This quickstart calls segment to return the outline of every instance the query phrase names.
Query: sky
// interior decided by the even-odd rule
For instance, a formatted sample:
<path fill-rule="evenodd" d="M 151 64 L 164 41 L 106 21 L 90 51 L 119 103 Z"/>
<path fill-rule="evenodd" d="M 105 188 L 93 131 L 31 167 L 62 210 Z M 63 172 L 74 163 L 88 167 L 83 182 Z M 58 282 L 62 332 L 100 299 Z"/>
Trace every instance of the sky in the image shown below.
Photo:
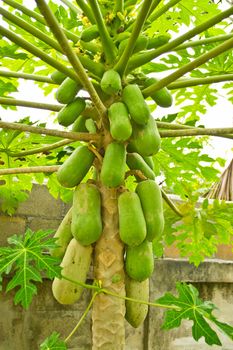
<path fill-rule="evenodd" d="M 219 98 L 216 106 L 208 107 L 207 113 L 201 117 L 201 122 L 207 127 L 233 127 L 233 105 L 225 98 L 226 90 L 221 90 L 221 84 L 214 84 L 213 87 L 219 90 Z M 47 122 L 49 127 L 54 128 L 58 128 L 58 124 L 54 125 L 53 123 L 55 115 L 51 115 L 49 111 L 32 109 L 20 107 L 18 107 L 18 111 L 16 112 L 0 108 L 0 117 L 5 121 L 15 121 L 26 116 L 30 115 L 34 121 L 38 120 Z M 44 96 L 40 89 L 30 81 L 25 80 L 21 80 L 19 91 L 21 92 L 12 94 L 15 98 L 48 103 L 57 103 L 53 96 Z M 227 164 L 232 159 L 233 153 L 233 140 L 216 137 L 211 137 L 209 146 L 204 150 L 214 157 L 221 157 L 227 160 Z M 165 109 L 158 107 L 156 110 L 156 116 L 162 116 L 166 113 L 174 113 L 178 111 L 180 107 L 173 105 L 170 109 Z M 30 8 L 34 8 L 34 1 L 30 0 L 24 0 L 24 4 Z M 229 7 L 229 4 L 225 3 L 225 7 Z"/>

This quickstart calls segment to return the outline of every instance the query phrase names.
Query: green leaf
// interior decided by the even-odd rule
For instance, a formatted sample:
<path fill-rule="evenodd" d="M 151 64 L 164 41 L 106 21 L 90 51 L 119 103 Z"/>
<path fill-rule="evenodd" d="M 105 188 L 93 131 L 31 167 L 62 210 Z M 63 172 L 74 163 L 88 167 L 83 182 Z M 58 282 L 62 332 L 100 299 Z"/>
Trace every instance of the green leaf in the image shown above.
<path fill-rule="evenodd" d="M 15 288 L 18 288 L 14 298 L 15 304 L 20 304 L 27 309 L 31 302 L 33 297 L 37 293 L 37 289 L 35 282 L 42 282 L 42 275 L 50 279 L 60 276 L 61 269 L 59 265 L 59 259 L 51 257 L 48 250 L 56 247 L 55 239 L 50 237 L 52 230 L 45 230 L 47 231 L 40 230 L 33 233 L 29 228 L 24 235 L 14 235 L 8 239 L 9 247 L 0 247 L 0 277 L 3 273 L 8 274 L 10 271 L 13 275 L 6 288 L 7 292 Z"/>
<path fill-rule="evenodd" d="M 165 329 L 172 329 L 180 326 L 183 319 L 187 319 L 193 321 L 192 331 L 193 337 L 196 341 L 203 337 L 208 345 L 221 345 L 221 342 L 216 332 L 211 327 L 211 321 L 226 335 L 232 339 L 233 331 L 233 327 L 227 324 L 219 322 L 212 313 L 216 307 L 214 304 L 208 301 L 204 301 L 199 298 L 198 290 L 190 284 L 189 284 L 179 282 L 175 285 L 179 295 L 177 297 L 168 292 L 162 297 L 155 301 L 163 305 L 170 305 L 177 306 L 177 310 L 170 310 L 166 311 L 165 318 L 162 328 Z"/>
<path fill-rule="evenodd" d="M 61 338 L 60 340 L 60 334 L 56 332 L 53 332 L 40 346 L 40 350 L 64 350 L 68 349 L 65 343 Z"/>

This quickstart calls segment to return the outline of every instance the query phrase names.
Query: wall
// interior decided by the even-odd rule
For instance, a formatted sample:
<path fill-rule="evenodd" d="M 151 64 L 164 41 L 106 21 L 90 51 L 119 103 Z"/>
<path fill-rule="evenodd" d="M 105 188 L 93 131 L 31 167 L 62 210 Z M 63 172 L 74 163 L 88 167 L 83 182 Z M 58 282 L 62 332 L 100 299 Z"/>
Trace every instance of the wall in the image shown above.
<path fill-rule="evenodd" d="M 61 333 L 64 338 L 70 333 L 84 311 L 90 297 L 90 293 L 85 291 L 80 301 L 73 306 L 61 306 L 54 299 L 51 292 L 51 281 L 47 281 L 42 285 L 38 283 L 38 294 L 34 299 L 32 304 L 28 310 L 24 310 L 19 306 L 13 306 L 13 297 L 14 293 L 0 294 L 0 350 L 32 350 L 39 349 L 39 344 L 55 330 Z M 221 320 L 233 324 L 232 306 L 233 302 L 233 262 L 225 260 L 208 260 L 197 269 L 188 264 L 186 260 L 165 258 L 156 261 L 154 274 L 151 282 L 150 299 L 154 300 L 168 291 L 174 291 L 176 281 L 181 281 L 191 282 L 197 286 L 203 298 L 210 299 L 218 306 Z M 35 185 L 29 199 L 19 207 L 14 217 L 0 215 L 0 245 L 5 245 L 8 237 L 15 233 L 24 233 L 27 226 L 35 231 L 41 228 L 46 229 L 56 229 L 68 209 L 67 205 L 52 198 L 45 187 Z M 166 332 L 161 329 L 163 314 L 162 310 L 151 308 L 148 316 L 143 326 L 136 330 L 126 324 L 126 350 L 194 350 L 221 349 L 217 347 L 210 347 L 205 345 L 202 340 L 197 343 L 191 338 L 191 321 L 183 322 L 179 329 Z M 91 315 L 89 314 L 79 330 L 68 344 L 70 350 L 91 350 Z M 233 350 L 233 343 L 221 336 L 223 343 L 222 350 Z M 4 279 L 4 286 L 8 280 Z"/>

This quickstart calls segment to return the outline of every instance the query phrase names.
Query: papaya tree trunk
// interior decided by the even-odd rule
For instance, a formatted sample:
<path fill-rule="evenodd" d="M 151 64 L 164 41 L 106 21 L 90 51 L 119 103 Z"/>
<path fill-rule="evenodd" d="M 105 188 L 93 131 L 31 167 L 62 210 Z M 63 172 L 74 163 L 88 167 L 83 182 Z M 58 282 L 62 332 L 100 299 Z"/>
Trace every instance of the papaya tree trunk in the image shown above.
<path fill-rule="evenodd" d="M 117 189 L 110 189 L 102 186 L 100 189 L 102 197 L 102 209 L 103 231 L 100 239 L 97 243 L 95 248 L 94 267 L 94 278 L 102 283 L 102 287 L 120 295 L 125 297 L 124 260 L 123 262 L 124 247 L 119 238 L 118 222 Z M 124 325 L 125 305 L 124 300 L 101 293 L 97 296 L 93 304 L 92 319 L 93 350 L 123 350 L 125 347 L 125 329 Z"/>

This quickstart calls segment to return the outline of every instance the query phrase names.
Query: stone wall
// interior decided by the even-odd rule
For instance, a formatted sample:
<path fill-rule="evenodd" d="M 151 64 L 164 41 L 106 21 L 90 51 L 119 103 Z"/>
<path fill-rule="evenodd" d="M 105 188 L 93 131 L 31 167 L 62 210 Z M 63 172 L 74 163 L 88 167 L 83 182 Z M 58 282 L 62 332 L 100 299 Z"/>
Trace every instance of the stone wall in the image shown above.
<path fill-rule="evenodd" d="M 86 307 L 90 298 L 90 293 L 85 291 L 80 301 L 73 306 L 61 306 L 54 299 L 51 292 L 51 281 L 45 281 L 42 285 L 38 284 L 38 295 L 33 299 L 33 303 L 28 310 L 24 310 L 19 306 L 13 306 L 13 297 L 14 293 L 0 294 L 0 350 L 34 350 L 39 349 L 39 344 L 56 329 L 65 338 L 76 324 Z M 220 319 L 233 325 L 233 314 L 232 310 L 233 298 L 233 262 L 225 260 L 208 260 L 197 269 L 184 260 L 165 258 L 156 261 L 154 274 L 151 281 L 150 294 L 151 300 L 155 300 L 167 291 L 174 291 L 176 281 L 182 281 L 191 282 L 198 287 L 201 296 L 205 299 L 211 300 L 220 308 L 216 312 L 220 317 Z M 0 245 L 5 245 L 8 237 L 15 233 L 24 233 L 27 226 L 33 230 L 44 229 L 56 229 L 68 209 L 67 205 L 58 200 L 52 198 L 45 187 L 35 185 L 29 199 L 19 207 L 15 215 L 11 217 L 0 215 Z M 148 316 L 143 326 L 135 330 L 126 323 L 126 350 L 194 350 L 221 349 L 217 347 L 208 347 L 201 339 L 197 344 L 191 337 L 191 321 L 183 322 L 182 327 L 168 332 L 161 330 L 163 314 L 162 310 L 151 308 Z M 91 315 L 89 314 L 78 331 L 71 339 L 68 345 L 70 350 L 91 350 Z M 221 350 L 233 350 L 233 344 L 226 337 L 221 337 L 223 345 Z"/>

